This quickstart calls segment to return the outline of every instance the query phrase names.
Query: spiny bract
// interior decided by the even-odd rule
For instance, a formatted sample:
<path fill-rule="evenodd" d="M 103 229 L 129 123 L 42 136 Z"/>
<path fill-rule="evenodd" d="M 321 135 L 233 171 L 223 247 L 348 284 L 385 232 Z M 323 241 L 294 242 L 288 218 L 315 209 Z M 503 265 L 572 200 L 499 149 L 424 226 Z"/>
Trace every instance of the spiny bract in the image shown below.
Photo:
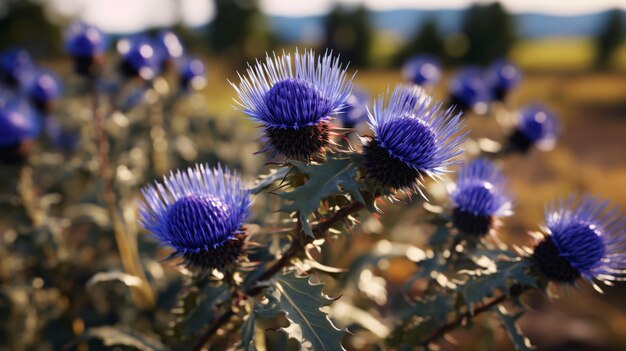
<path fill-rule="evenodd" d="M 249 213 L 250 201 L 250 191 L 245 189 L 240 178 L 236 174 L 219 166 L 213 170 L 204 165 L 196 165 L 196 167 L 170 174 L 164 178 L 162 183 L 157 183 L 153 186 L 148 186 L 141 190 L 146 201 L 140 204 L 140 222 L 148 230 L 153 233 L 160 242 L 174 249 L 174 255 L 183 257 L 188 267 L 202 269 L 225 269 L 232 265 L 242 253 L 245 236 L 242 227 Z"/>
<path fill-rule="evenodd" d="M 440 102 L 433 102 L 431 98 L 423 94 L 420 88 L 398 85 L 385 105 L 385 96 L 380 96 L 369 116 L 369 124 L 375 134 L 363 148 L 364 166 L 368 175 L 379 186 L 396 190 L 412 190 L 419 193 L 425 175 L 435 178 L 448 171 L 449 166 L 456 163 L 456 158 L 463 152 L 461 145 L 466 137 L 461 132 L 460 114 L 453 114 L 452 109 L 442 110 Z"/>
<path fill-rule="evenodd" d="M 298 51 L 293 55 L 285 53 L 281 56 L 267 56 L 264 63 L 259 62 L 248 68 L 246 77 L 240 76 L 240 85 L 232 84 L 239 96 L 237 103 L 243 112 L 247 114 L 255 121 L 263 125 L 268 144 L 263 151 L 271 150 L 290 159 L 307 160 L 316 155 L 321 154 L 330 143 L 330 129 L 328 121 L 343 108 L 346 100 L 350 95 L 352 84 L 351 80 L 346 82 L 346 68 L 339 63 L 339 57 L 333 57 L 331 53 L 316 57 L 313 51 L 305 51 L 302 55 Z"/>
<path fill-rule="evenodd" d="M 596 280 L 609 283 L 618 280 L 623 280 L 626 266 L 626 220 L 617 209 L 612 207 L 608 201 L 599 200 L 588 195 L 583 195 L 575 206 L 576 196 L 571 195 L 566 199 L 551 204 L 546 211 L 545 238 L 535 247 L 532 258 L 539 270 L 551 281 L 566 283 L 574 283 L 576 279 L 582 276 L 589 281 Z"/>

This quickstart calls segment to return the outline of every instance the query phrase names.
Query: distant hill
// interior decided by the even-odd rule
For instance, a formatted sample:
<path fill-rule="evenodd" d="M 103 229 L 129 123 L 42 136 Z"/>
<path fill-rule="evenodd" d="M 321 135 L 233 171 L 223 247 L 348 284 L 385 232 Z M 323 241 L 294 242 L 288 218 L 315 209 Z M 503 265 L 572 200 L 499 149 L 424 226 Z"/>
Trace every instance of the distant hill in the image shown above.
<path fill-rule="evenodd" d="M 528 39 L 559 36 L 581 37 L 594 35 L 601 27 L 608 12 L 595 13 L 573 16 L 560 16 L 536 13 L 524 13 L 514 15 L 517 23 L 518 34 L 523 38 Z M 441 31 L 445 34 L 449 34 L 459 30 L 464 10 L 460 9 L 444 10 L 426 10 L 406 9 L 386 11 L 371 12 L 371 18 L 373 25 L 377 30 L 390 31 L 403 38 L 411 37 L 424 21 L 431 19 L 436 20 Z M 279 37 L 284 40 L 293 42 L 304 41 L 317 41 L 323 36 L 323 16 L 296 17 L 270 16 L 270 23 Z M 626 11 L 622 12 L 626 22 Z"/>

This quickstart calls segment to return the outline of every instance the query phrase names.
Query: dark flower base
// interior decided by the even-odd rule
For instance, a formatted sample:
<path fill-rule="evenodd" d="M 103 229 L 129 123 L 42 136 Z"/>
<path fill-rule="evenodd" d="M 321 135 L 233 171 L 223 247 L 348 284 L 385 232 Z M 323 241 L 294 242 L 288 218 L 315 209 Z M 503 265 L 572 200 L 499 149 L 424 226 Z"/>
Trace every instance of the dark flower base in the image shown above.
<path fill-rule="evenodd" d="M 457 207 L 453 210 L 452 223 L 462 233 L 477 237 L 481 237 L 487 234 L 492 227 L 493 223 L 493 217 L 486 215 L 475 215 L 464 211 Z"/>
<path fill-rule="evenodd" d="M 382 147 L 376 138 L 372 138 L 363 148 L 364 166 L 367 172 L 368 177 L 374 181 L 380 186 L 384 188 L 399 189 L 405 189 L 414 187 L 417 181 L 420 177 L 420 172 L 412 168 L 400 160 L 390 155 L 386 149 Z"/>
<path fill-rule="evenodd" d="M 322 122 L 315 125 L 295 129 L 287 128 L 265 127 L 265 133 L 270 141 L 272 148 L 276 151 L 289 159 L 304 161 L 309 161 L 314 157 L 323 153 L 324 149 L 330 144 L 330 129 L 329 122 Z"/>
<path fill-rule="evenodd" d="M 453 96 L 454 97 L 451 97 L 449 102 L 448 105 L 454 107 L 456 111 L 457 110 L 464 111 L 462 112 L 471 111 L 473 107 L 469 105 L 464 101 L 458 98 Z"/>
<path fill-rule="evenodd" d="M 509 144 L 512 149 L 524 153 L 528 152 L 534 143 L 529 139 L 519 130 L 515 130 L 509 137 Z"/>
<path fill-rule="evenodd" d="M 32 152 L 34 147 L 34 142 L 31 140 L 26 140 L 21 143 L 2 147 L 0 147 L 0 164 L 8 165 L 12 164 L 16 165 L 25 163 Z"/>
<path fill-rule="evenodd" d="M 184 265 L 193 270 L 208 270 L 217 269 L 221 271 L 225 271 L 236 263 L 238 259 L 242 254 L 246 236 L 245 232 L 235 235 L 232 239 L 216 249 L 213 249 L 196 253 L 187 253 L 183 255 L 184 261 Z"/>
<path fill-rule="evenodd" d="M 126 61 L 121 61 L 118 68 L 120 73 L 127 79 L 130 79 L 139 76 L 139 72 L 131 65 Z"/>
<path fill-rule="evenodd" d="M 102 63 L 102 57 L 96 56 L 74 56 L 74 68 L 76 73 L 83 76 L 90 77 L 97 76 L 99 70 Z"/>
<path fill-rule="evenodd" d="M 560 256 L 558 250 L 551 237 L 547 237 L 535 247 L 532 258 L 539 270 L 550 280 L 555 282 L 572 284 L 581 276 L 579 271 L 572 267 L 568 260 Z"/>

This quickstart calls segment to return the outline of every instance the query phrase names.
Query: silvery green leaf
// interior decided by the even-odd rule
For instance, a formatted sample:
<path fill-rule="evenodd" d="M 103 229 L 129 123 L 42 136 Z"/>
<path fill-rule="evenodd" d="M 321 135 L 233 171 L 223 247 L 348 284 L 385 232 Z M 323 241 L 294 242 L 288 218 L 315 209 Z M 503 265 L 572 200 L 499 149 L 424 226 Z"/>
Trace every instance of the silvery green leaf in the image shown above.
<path fill-rule="evenodd" d="M 516 323 L 519 318 L 523 315 L 523 312 L 520 312 L 513 315 L 507 315 L 503 308 L 498 308 L 497 313 L 501 323 L 505 329 L 516 350 L 521 351 L 532 351 L 534 348 L 529 339 L 523 335 L 520 329 Z"/>
<path fill-rule="evenodd" d="M 256 316 L 253 310 L 244 318 L 244 321 L 240 329 L 241 333 L 241 347 L 246 351 L 256 351 L 254 340 L 255 332 L 255 320 Z"/>
<path fill-rule="evenodd" d="M 529 260 L 518 260 L 514 261 L 500 261 L 496 262 L 496 271 L 492 273 L 483 274 L 479 271 L 473 273 L 467 281 L 457 287 L 458 292 L 462 295 L 464 301 L 472 311 L 474 305 L 481 302 L 487 297 L 493 297 L 496 290 L 500 290 L 503 293 L 508 295 L 511 282 L 519 284 L 522 286 L 531 286 L 535 287 L 539 284 L 536 279 L 528 273 L 530 266 Z"/>
<path fill-rule="evenodd" d="M 359 190 L 359 185 L 355 180 L 357 168 L 348 158 L 343 159 L 333 158 L 329 158 L 324 164 L 307 164 L 297 161 L 290 161 L 298 171 L 306 175 L 308 179 L 306 183 L 294 189 L 293 191 L 279 194 L 281 197 L 289 202 L 281 208 L 281 211 L 288 212 L 299 212 L 302 225 L 304 232 L 308 235 L 313 236 L 311 225 L 308 219 L 310 214 L 318 209 L 322 200 L 334 195 L 341 195 L 348 193 L 352 199 L 365 204 L 365 201 Z"/>
<path fill-rule="evenodd" d="M 333 300 L 323 295 L 323 284 L 312 284 L 307 277 L 297 277 L 295 272 L 276 276 L 272 279 L 273 287 L 267 290 L 266 295 L 269 301 L 265 306 L 259 308 L 254 312 L 264 317 L 272 317 L 284 313 L 290 325 L 280 329 L 290 337 L 298 341 L 301 345 L 300 349 L 308 351 L 316 350 L 345 350 L 341 344 L 343 338 L 347 331 L 335 327 L 326 313 L 321 311 L 320 308 L 331 304 Z"/>

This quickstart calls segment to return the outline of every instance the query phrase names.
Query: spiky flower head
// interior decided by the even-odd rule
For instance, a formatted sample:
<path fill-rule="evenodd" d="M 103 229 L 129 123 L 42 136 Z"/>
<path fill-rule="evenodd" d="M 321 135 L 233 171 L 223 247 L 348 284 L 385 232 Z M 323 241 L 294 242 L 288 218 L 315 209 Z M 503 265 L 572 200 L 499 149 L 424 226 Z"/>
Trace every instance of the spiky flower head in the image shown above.
<path fill-rule="evenodd" d="M 493 227 L 498 217 L 511 215 L 512 203 L 507 190 L 506 179 L 492 162 L 486 159 L 479 158 L 463 165 L 459 170 L 457 182 L 450 188 L 450 195 L 455 207 L 453 211 L 452 221 L 454 225 L 460 232 L 479 237 L 488 233 Z"/>
<path fill-rule="evenodd" d="M 75 62 L 75 68 L 76 72 L 82 75 L 93 75 L 95 68 L 101 64 L 103 54 L 106 48 L 106 42 L 104 34 L 96 27 L 79 22 L 74 22 L 69 27 L 65 35 L 66 49 L 73 58 Z"/>
<path fill-rule="evenodd" d="M 249 66 L 246 77 L 240 76 L 240 85 L 233 85 L 239 97 L 237 103 L 243 112 L 249 115 L 253 120 L 262 124 L 268 144 L 262 151 L 271 151 L 282 155 L 289 159 L 308 160 L 321 153 L 331 144 L 329 121 L 343 106 L 350 93 L 352 85 L 351 80 L 346 82 L 346 68 L 339 63 L 339 57 L 334 57 L 331 52 L 317 57 L 314 52 L 305 50 L 302 54 L 296 51 L 294 55 L 287 53 L 280 55 L 266 56 L 265 62 L 257 62 L 255 66 Z"/>
<path fill-rule="evenodd" d="M 367 121 L 368 116 L 367 111 L 367 106 L 369 99 L 368 93 L 358 87 L 354 87 L 351 94 L 346 101 L 343 109 L 337 113 L 337 117 L 342 123 L 343 126 L 347 128 L 352 128 L 361 123 Z"/>
<path fill-rule="evenodd" d="M 144 187 L 142 191 L 145 201 L 140 204 L 140 223 L 163 244 L 173 248 L 175 256 L 181 256 L 189 268 L 202 270 L 215 269 L 224 270 L 233 265 L 242 254 L 245 237 L 245 233 L 242 227 L 249 213 L 250 203 L 250 191 L 245 189 L 240 178 L 226 168 L 219 167 L 210 170 L 207 165 L 197 165 L 184 171 L 178 171 L 165 177 L 161 183 Z"/>
<path fill-rule="evenodd" d="M 554 202 L 546 208 L 545 219 L 544 238 L 534 249 L 532 260 L 543 275 L 551 281 L 562 283 L 574 283 L 580 276 L 590 281 L 597 280 L 607 283 L 618 280 L 622 280 L 626 272 L 626 220 L 620 212 L 607 201 L 600 200 L 589 195 L 583 195 L 577 202 L 577 196 L 571 194 L 567 199 Z"/>
<path fill-rule="evenodd" d="M 25 161 L 32 151 L 34 144 L 34 139 L 36 139 L 41 129 L 40 123 L 36 116 L 31 112 L 26 103 L 14 100 L 0 98 L 0 163 L 9 164 L 17 164 Z"/>
<path fill-rule="evenodd" d="M 489 104 L 492 99 L 490 91 L 484 79 L 484 75 L 482 70 L 476 67 L 469 67 L 461 70 L 453 77 L 449 84 L 449 91 L 451 98 L 450 104 L 461 108 L 465 110 L 471 110 L 476 113 L 483 114 L 487 112 Z"/>
<path fill-rule="evenodd" d="M 30 55 L 27 50 L 16 48 L 11 48 L 0 53 L 0 82 L 1 82 L 11 87 L 21 88 L 31 77 L 34 66 Z"/>
<path fill-rule="evenodd" d="M 493 98 L 500 101 L 504 100 L 510 91 L 520 84 L 521 76 L 521 72 L 519 68 L 506 60 L 499 60 L 491 65 L 487 70 L 485 79 L 491 91 Z"/>
<path fill-rule="evenodd" d="M 364 167 L 369 177 L 380 187 L 395 190 L 412 190 L 421 193 L 421 187 L 425 176 L 437 178 L 443 173 L 448 171 L 448 167 L 456 163 L 456 159 L 462 152 L 462 144 L 466 135 L 461 133 L 460 113 L 455 115 L 451 109 L 442 110 L 442 104 L 423 94 L 421 89 L 415 86 L 397 85 L 389 99 L 381 95 L 369 115 L 369 124 L 375 135 L 366 144 L 363 149 Z"/>
<path fill-rule="evenodd" d="M 521 110 L 518 115 L 517 124 L 514 131 L 509 138 L 509 142 L 511 147 L 522 152 L 527 152 L 532 146 L 536 146 L 541 149 L 549 149 L 553 147 L 556 141 L 558 129 L 558 123 L 556 117 L 550 110 L 543 106 L 539 105 L 531 105 Z"/>
<path fill-rule="evenodd" d="M 128 78 L 140 77 L 145 80 L 150 80 L 154 78 L 160 70 L 159 66 L 160 62 L 152 42 L 147 37 L 137 36 L 138 37 L 127 38 L 120 40 L 117 45 L 118 51 L 122 57 L 120 68 L 121 73 Z"/>
<path fill-rule="evenodd" d="M 402 70 L 404 78 L 408 81 L 421 86 L 432 86 L 437 84 L 441 78 L 442 74 L 439 60 L 435 57 L 430 55 L 418 55 L 410 58 L 405 62 Z"/>
<path fill-rule="evenodd" d="M 61 85 L 57 76 L 51 72 L 45 71 L 41 71 L 36 73 L 35 77 L 30 84 L 28 91 L 29 97 L 35 108 L 42 113 L 46 113 L 50 112 L 51 106 L 51 102 L 57 99 L 61 94 Z"/>
<path fill-rule="evenodd" d="M 207 73 L 206 68 L 204 64 L 200 59 L 194 58 L 187 58 L 180 61 L 179 71 L 180 79 L 180 86 L 183 91 L 196 90 L 202 89 L 206 84 L 206 77 Z"/>

